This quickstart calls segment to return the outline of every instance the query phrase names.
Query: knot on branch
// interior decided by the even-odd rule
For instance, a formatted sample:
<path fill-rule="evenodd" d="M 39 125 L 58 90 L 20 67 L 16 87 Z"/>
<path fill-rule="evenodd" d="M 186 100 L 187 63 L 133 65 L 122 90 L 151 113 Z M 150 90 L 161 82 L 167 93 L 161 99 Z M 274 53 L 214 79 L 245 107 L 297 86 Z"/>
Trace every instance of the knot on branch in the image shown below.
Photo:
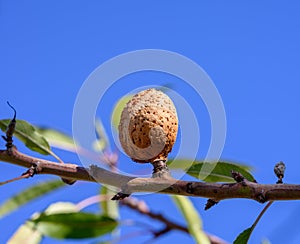
<path fill-rule="evenodd" d="M 167 168 L 166 160 L 154 160 L 156 161 L 152 162 L 153 168 L 153 172 L 152 177 L 155 178 L 167 178 L 171 177 L 169 171 L 168 166 Z"/>
<path fill-rule="evenodd" d="M 207 210 L 219 203 L 220 202 L 213 199 L 208 199 L 206 204 L 204 210 Z"/>
<path fill-rule="evenodd" d="M 264 203 L 268 201 L 266 197 L 266 195 L 264 191 L 262 189 L 256 196 L 256 200 L 260 203 Z"/>
<path fill-rule="evenodd" d="M 126 194 L 121 192 L 117 193 L 111 200 L 121 200 L 125 199 L 125 198 L 130 196 L 130 194 Z"/>
<path fill-rule="evenodd" d="M 238 183 L 240 183 L 244 181 L 245 179 L 245 177 L 240 173 L 232 170 L 231 173 L 232 176 L 234 180 Z"/>
<path fill-rule="evenodd" d="M 283 182 L 282 180 L 284 177 L 284 175 L 286 168 L 285 164 L 281 161 L 275 165 L 274 168 L 274 172 L 276 175 L 278 179 L 279 180 L 275 183 L 280 184 L 284 183 Z"/>

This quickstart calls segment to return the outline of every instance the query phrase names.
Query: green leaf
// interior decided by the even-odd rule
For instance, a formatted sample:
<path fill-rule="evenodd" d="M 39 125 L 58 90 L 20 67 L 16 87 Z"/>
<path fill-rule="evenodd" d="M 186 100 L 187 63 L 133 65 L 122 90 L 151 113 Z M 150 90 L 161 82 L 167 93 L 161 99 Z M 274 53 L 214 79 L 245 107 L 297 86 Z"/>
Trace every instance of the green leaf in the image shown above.
<path fill-rule="evenodd" d="M 110 198 L 100 202 L 103 212 L 103 214 L 112 218 L 115 219 L 119 218 L 119 208 L 118 201 L 113 201 Z M 103 185 L 101 189 L 101 195 L 105 196 L 112 196 L 116 194 L 117 191 L 115 187 L 114 189 L 116 190 L 109 189 L 112 187 L 110 185 L 109 188 Z"/>
<path fill-rule="evenodd" d="M 51 151 L 49 144 L 46 139 L 37 132 L 34 126 L 23 120 L 16 120 L 16 125 L 14 135 L 16 137 L 25 144 L 26 147 L 41 154 L 46 155 L 51 155 L 61 162 L 61 159 Z M 5 120 L 0 120 L 0 129 L 4 132 L 6 132 L 7 127 L 9 124 L 11 120 L 9 119 L 3 119 Z"/>
<path fill-rule="evenodd" d="M 18 229 L 13 235 L 8 242 L 10 244 L 28 243 L 33 244 L 37 244 L 41 242 L 43 235 L 36 229 L 35 225 L 31 222 L 27 221 L 25 224 L 21 225 Z M 75 204 L 68 202 L 57 202 L 52 204 L 45 210 L 45 214 L 52 214 L 63 213 L 78 212 L 78 210 Z M 40 215 L 40 213 L 34 213 L 32 217 L 31 218 L 32 220 L 38 218 Z"/>
<path fill-rule="evenodd" d="M 197 243 L 205 244 L 209 244 L 210 242 L 206 234 L 203 232 L 202 227 L 202 221 L 197 211 L 188 197 L 182 196 L 173 195 L 172 197 L 177 206 L 183 215 L 188 225 L 188 229 L 190 233 L 193 237 Z"/>
<path fill-rule="evenodd" d="M 33 228 L 34 224 L 28 222 L 20 226 L 10 239 L 9 239 L 7 243 L 10 244 L 28 243 L 29 244 L 38 244 L 41 242 L 42 238 L 42 234 L 38 231 Z"/>
<path fill-rule="evenodd" d="M 45 194 L 55 190 L 66 185 L 60 180 L 55 180 L 53 181 L 49 181 L 38 184 L 28 188 L 20 193 L 19 193 L 6 201 L 1 205 L 0 206 L 0 217 L 4 217 L 3 216 L 8 214 L 14 210 L 31 201 Z"/>
<path fill-rule="evenodd" d="M 44 214 L 50 215 L 50 214 L 67 213 L 72 213 L 77 212 L 79 211 L 76 205 L 76 204 L 69 202 L 57 202 L 52 204 L 45 210 Z"/>
<path fill-rule="evenodd" d="M 44 235 L 54 238 L 60 239 L 73 238 L 71 239 L 91 238 L 100 236 L 109 233 L 115 229 L 118 224 L 115 220 L 106 216 L 102 216 L 90 213 L 79 212 L 77 213 L 66 213 L 54 214 L 48 215 L 42 214 L 36 219 L 30 221 L 34 223 L 37 230 Z"/>
<path fill-rule="evenodd" d="M 251 173 L 249 172 L 251 168 L 247 166 L 243 165 L 236 164 L 234 163 L 221 161 L 213 163 L 209 163 L 210 165 L 209 170 L 213 166 L 213 170 L 209 173 L 201 171 L 202 168 L 205 163 L 202 161 L 196 161 L 192 162 L 191 160 L 185 159 L 177 159 L 173 161 L 171 159 L 168 163 L 170 169 L 182 169 L 186 170 L 187 174 L 188 174 L 198 179 L 208 182 L 235 182 L 231 175 L 232 170 L 240 173 L 248 180 L 253 182 L 255 180 Z"/>
<path fill-rule="evenodd" d="M 113 126 L 117 129 L 120 122 L 121 114 L 123 109 L 129 100 L 133 97 L 132 95 L 128 95 L 121 98 L 117 103 L 114 108 L 111 119 Z"/>
<path fill-rule="evenodd" d="M 250 228 L 245 229 L 242 233 L 240 233 L 238 237 L 237 237 L 233 243 L 236 244 L 247 244 L 251 234 L 253 230 L 251 226 Z"/>
<path fill-rule="evenodd" d="M 38 133 L 44 136 L 52 147 L 59 148 L 59 149 L 71 152 L 80 154 L 86 156 L 90 156 L 91 152 L 83 148 L 77 143 L 75 144 L 73 138 L 65 133 L 58 130 L 45 127 L 36 127 Z M 96 155 L 97 157 L 100 155 Z"/>
<path fill-rule="evenodd" d="M 76 152 L 76 147 L 74 143 L 73 138 L 65 133 L 62 132 L 58 130 L 53 129 L 46 127 L 41 127 L 35 126 L 35 127 L 39 134 L 45 137 L 51 146 L 65 150 L 73 152 Z"/>
<path fill-rule="evenodd" d="M 109 141 L 103 125 L 100 119 L 96 119 L 95 122 L 95 128 L 97 136 L 98 137 L 96 141 L 94 141 L 93 145 L 93 149 L 98 152 L 102 152 L 107 148 L 109 147 Z"/>

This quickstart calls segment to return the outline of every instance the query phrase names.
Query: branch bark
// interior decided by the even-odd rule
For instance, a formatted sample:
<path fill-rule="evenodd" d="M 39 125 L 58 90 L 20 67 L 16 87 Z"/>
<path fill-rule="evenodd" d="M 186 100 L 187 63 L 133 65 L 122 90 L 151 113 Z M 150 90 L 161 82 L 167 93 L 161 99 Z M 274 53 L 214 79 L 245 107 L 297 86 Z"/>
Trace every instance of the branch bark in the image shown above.
<path fill-rule="evenodd" d="M 226 184 L 216 183 L 208 183 L 193 181 L 183 181 L 170 178 L 165 178 L 161 179 L 155 178 L 140 178 L 132 177 L 112 172 L 96 166 L 92 166 L 88 168 L 81 167 L 75 164 L 61 164 L 23 154 L 13 147 L 9 150 L 0 150 L 0 161 L 11 163 L 20 166 L 28 168 L 35 168 L 36 174 L 47 174 L 56 175 L 65 179 L 97 182 L 101 184 L 105 184 L 121 188 L 123 193 L 130 194 L 137 192 L 155 192 L 167 194 L 173 194 L 189 196 L 209 198 L 217 201 L 234 198 L 243 198 L 255 200 L 262 203 L 267 201 L 288 200 L 300 200 L 300 185 L 290 184 L 262 184 L 246 181 L 235 183 Z"/>

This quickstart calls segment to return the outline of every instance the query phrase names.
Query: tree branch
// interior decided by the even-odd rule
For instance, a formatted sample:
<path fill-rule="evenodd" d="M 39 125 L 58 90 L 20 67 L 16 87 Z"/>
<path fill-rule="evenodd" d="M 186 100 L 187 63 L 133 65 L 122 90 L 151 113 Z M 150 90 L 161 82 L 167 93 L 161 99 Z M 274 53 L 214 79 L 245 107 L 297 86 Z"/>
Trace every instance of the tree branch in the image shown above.
<path fill-rule="evenodd" d="M 130 194 L 136 192 L 155 192 L 180 195 L 210 198 L 217 201 L 234 198 L 243 198 L 252 199 L 262 203 L 267 201 L 282 200 L 300 200 L 300 185 L 288 184 L 262 184 L 246 181 L 228 184 L 212 183 L 208 183 L 193 181 L 182 181 L 171 178 L 165 178 L 161 179 L 157 178 L 137 178 L 119 174 L 94 166 L 87 168 L 81 167 L 75 164 L 60 164 L 50 161 L 29 156 L 21 153 L 14 147 L 9 150 L 0 150 L 0 161 L 2 161 L 28 168 L 35 167 L 36 174 L 49 174 L 72 180 L 80 180 L 100 183 L 110 185 L 121 188 L 124 194 Z"/>
<path fill-rule="evenodd" d="M 166 218 L 164 215 L 152 212 L 148 209 L 148 207 L 145 202 L 130 197 L 120 201 L 121 204 L 126 206 L 133 210 L 134 210 L 153 219 L 165 224 L 165 228 L 161 231 L 155 233 L 156 236 L 160 235 L 164 233 L 164 231 L 167 232 L 172 230 L 176 230 L 184 232 L 188 234 L 189 232 L 187 227 L 183 226 L 172 221 Z M 211 244 L 225 244 L 228 243 L 218 237 L 210 234 L 206 233 L 209 239 Z"/>

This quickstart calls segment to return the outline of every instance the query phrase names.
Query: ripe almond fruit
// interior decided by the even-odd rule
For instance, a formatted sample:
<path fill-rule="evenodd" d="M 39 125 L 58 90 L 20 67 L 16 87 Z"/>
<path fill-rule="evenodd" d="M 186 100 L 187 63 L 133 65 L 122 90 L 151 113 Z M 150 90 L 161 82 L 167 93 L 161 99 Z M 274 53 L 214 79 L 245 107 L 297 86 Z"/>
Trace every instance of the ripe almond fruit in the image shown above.
<path fill-rule="evenodd" d="M 141 163 L 152 163 L 158 161 L 166 161 L 169 152 L 171 151 L 176 139 L 178 128 L 178 120 L 175 106 L 170 98 L 164 93 L 155 89 L 149 89 L 140 92 L 133 96 L 131 100 L 126 105 L 122 112 L 119 127 L 119 138 L 122 146 L 125 152 L 133 161 Z"/>

